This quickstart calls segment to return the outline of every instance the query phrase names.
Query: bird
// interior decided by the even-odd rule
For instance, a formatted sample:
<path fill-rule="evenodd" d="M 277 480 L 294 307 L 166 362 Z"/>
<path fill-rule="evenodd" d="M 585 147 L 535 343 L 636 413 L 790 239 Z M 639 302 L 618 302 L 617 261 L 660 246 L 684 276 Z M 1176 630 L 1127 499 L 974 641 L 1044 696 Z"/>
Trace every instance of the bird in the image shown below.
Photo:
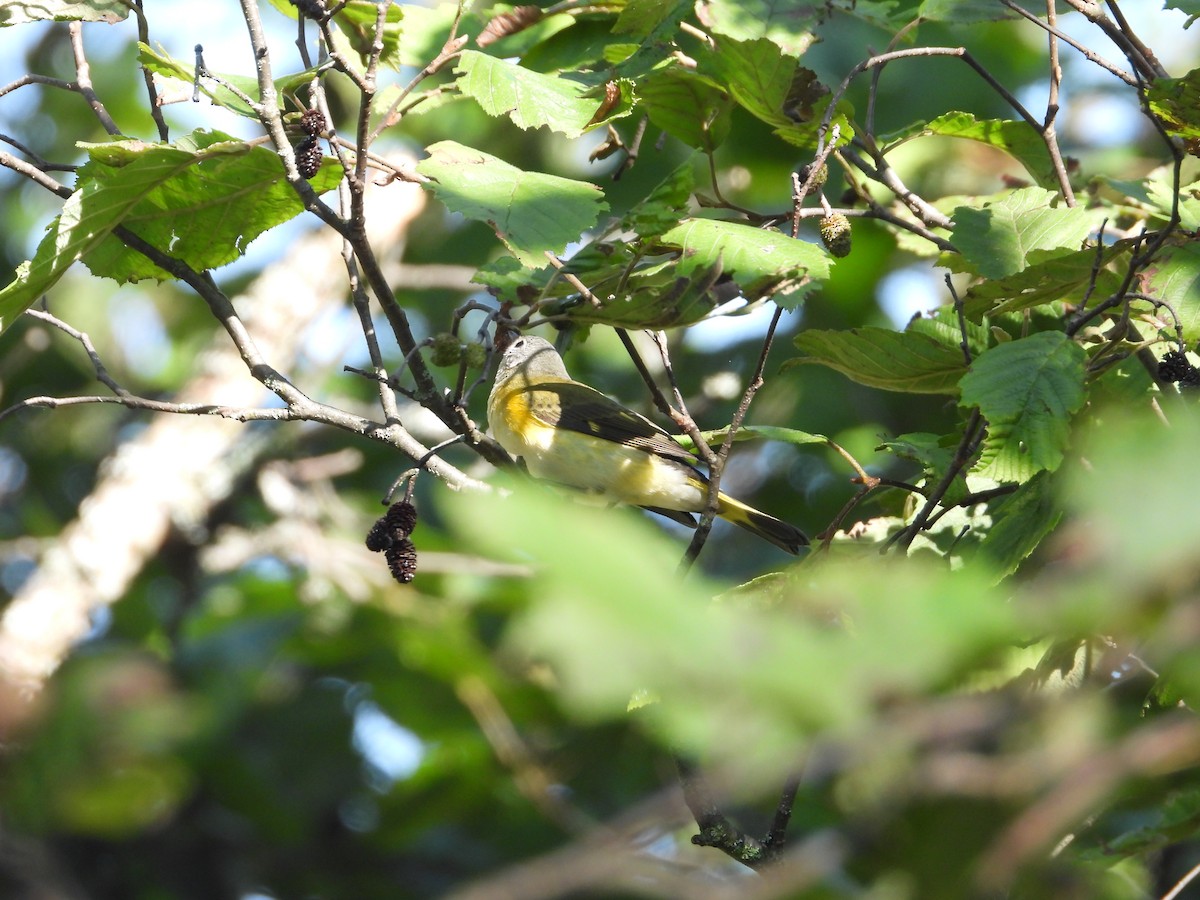
<path fill-rule="evenodd" d="M 515 338 L 503 352 L 486 406 L 491 435 L 510 455 L 522 459 L 530 475 L 607 500 L 637 506 L 694 526 L 692 515 L 705 509 L 709 479 L 697 467 L 695 457 L 663 428 L 592 387 L 572 379 L 555 347 L 544 338 L 528 335 Z M 806 535 L 795 527 L 719 491 L 715 514 L 794 555 L 810 542 Z"/>

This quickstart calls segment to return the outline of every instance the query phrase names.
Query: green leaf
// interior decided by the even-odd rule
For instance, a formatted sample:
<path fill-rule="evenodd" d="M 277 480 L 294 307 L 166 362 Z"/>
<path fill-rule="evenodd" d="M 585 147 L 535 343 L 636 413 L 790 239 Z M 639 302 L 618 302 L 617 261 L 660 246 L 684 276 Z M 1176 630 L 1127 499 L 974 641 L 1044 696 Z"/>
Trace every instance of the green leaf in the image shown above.
<path fill-rule="evenodd" d="M 1069 434 L 1070 416 L 1082 406 L 1086 396 L 1084 385 L 1086 355 L 1084 350 L 1060 332 L 1041 332 L 1022 339 L 995 346 L 976 359 L 961 382 L 961 406 L 977 406 L 988 423 L 988 434 L 976 471 L 999 482 L 1026 482 L 1041 470 L 1054 471 L 1062 461 Z"/>
<path fill-rule="evenodd" d="M 974 22 L 1011 18 L 1015 15 L 993 0 L 923 0 L 920 9 L 921 18 L 930 20 L 964 24 Z"/>
<path fill-rule="evenodd" d="M 131 251 L 117 248 L 110 231 L 137 215 L 140 236 L 175 256 L 185 252 L 201 268 L 237 257 L 244 247 L 247 232 L 255 234 L 302 211 L 302 204 L 284 180 L 282 164 L 272 152 L 214 132 L 197 132 L 173 145 L 148 144 L 134 140 L 86 146 L 92 159 L 81 171 L 79 185 L 49 228 L 33 259 L 20 267 L 15 280 L 0 292 L 0 329 L 52 287 L 73 263 L 86 257 L 93 271 L 124 279 L 171 277 Z M 210 226 L 211 234 L 197 227 L 198 216 Z M 236 184 L 222 184 L 226 177 L 236 178 Z"/>
<path fill-rule="evenodd" d="M 125 19 L 130 12 L 130 4 L 125 0 L 81 0 L 77 3 L 70 0 L 10 0 L 0 7 L 0 27 L 40 21 L 74 21 L 116 23 Z"/>
<path fill-rule="evenodd" d="M 334 18 L 340 33 L 364 63 L 370 56 L 375 39 L 376 23 L 380 5 L 370 0 L 349 0 L 338 12 Z M 383 49 L 380 58 L 381 63 L 394 67 L 398 65 L 396 55 L 399 44 L 401 20 L 406 16 L 408 7 L 389 3 L 381 36 Z"/>
<path fill-rule="evenodd" d="M 621 95 L 610 108 L 606 108 L 604 91 L 564 78 L 539 73 L 476 51 L 462 52 L 455 70 L 459 74 L 458 85 L 462 92 L 476 101 L 490 116 L 506 116 L 518 127 L 525 129 L 544 126 L 571 137 L 577 137 L 591 129 L 627 115 L 633 107 L 632 84 L 624 81 L 615 84 Z"/>
<path fill-rule="evenodd" d="M 1146 94 L 1151 109 L 1171 133 L 1184 138 L 1193 140 L 1200 139 L 1200 69 L 1193 69 L 1182 77 L 1175 79 L 1169 78 L 1155 79 L 1147 89 Z"/>
<path fill-rule="evenodd" d="M 1063 511 L 1049 476 L 1046 472 L 1040 472 L 1018 488 L 1014 494 L 997 504 L 992 505 L 993 523 L 980 545 L 980 552 L 996 567 L 996 582 L 1016 571 L 1021 562 L 1036 549 L 1044 537 L 1057 526 Z"/>
<path fill-rule="evenodd" d="M 811 363 L 825 365 L 838 371 L 858 383 L 886 390 L 916 393 L 955 394 L 966 367 L 962 351 L 957 345 L 914 331 L 898 332 L 887 329 L 868 327 L 856 329 L 831 331 L 807 330 L 795 337 L 795 346 L 808 356 L 791 359 L 784 366 Z"/>
<path fill-rule="evenodd" d="M 303 204 L 288 181 L 279 156 L 264 146 L 251 147 L 218 132 L 197 132 L 176 142 L 175 148 L 195 153 L 195 162 L 151 188 L 123 218 L 121 224 L 155 247 L 201 272 L 231 263 L 245 252 L 246 246 L 259 235 L 303 212 Z M 173 277 L 111 235 L 82 258 L 95 275 L 112 278 L 121 283 L 149 278 L 167 280 Z M 154 154 L 158 148 L 145 149 L 139 142 L 130 141 L 86 146 L 92 159 L 81 171 L 82 177 L 102 182 L 119 180 L 121 171 L 146 154 Z M 338 163 L 328 158 L 309 184 L 319 193 L 335 188 L 343 173 Z"/>
<path fill-rule="evenodd" d="M 1171 166 L 1164 169 L 1144 181 L 1146 201 L 1157 210 L 1163 220 L 1169 219 L 1174 204 L 1175 192 L 1171 175 Z M 1190 231 L 1200 230 L 1200 180 L 1179 187 L 1178 210 L 1181 228 Z"/>
<path fill-rule="evenodd" d="M 818 567 L 782 588 L 771 578 L 763 602 L 743 590 L 710 604 L 722 587 L 695 573 L 682 582 L 674 574 L 679 548 L 626 510 L 592 508 L 558 499 L 529 482 L 516 483 L 508 499 L 468 491 L 444 497 L 444 511 L 461 540 L 490 554 L 518 555 L 533 565 L 527 605 L 506 638 L 553 667 L 560 700 L 588 720 L 627 720 L 630 697 L 644 691 L 662 700 L 640 711 L 637 722 L 664 743 L 769 781 L 794 764 L 796 745 L 816 729 L 866 726 L 880 705 L 915 691 L 938 690 L 955 683 L 980 659 L 1006 646 L 1020 634 L 1013 604 L 1003 602 L 974 567 L 955 572 L 909 559 L 896 566 L 884 560 Z M 739 733 L 754 740 L 728 742 L 730 715 L 737 716 Z M 922 648 L 920 653 L 896 653 L 897 646 Z"/>
<path fill-rule="evenodd" d="M 669 21 L 673 27 L 690 12 L 693 4 L 690 0 L 672 0 L 668 2 L 661 0 L 628 0 L 618 16 L 615 24 L 612 29 L 613 33 L 628 35 L 638 38 L 646 38 Z"/>
<path fill-rule="evenodd" d="M 677 167 L 653 189 L 647 197 L 637 203 L 622 218 L 617 231 L 632 231 L 643 239 L 658 237 L 680 222 L 680 210 L 686 208 L 695 187 L 694 155 Z"/>
<path fill-rule="evenodd" d="M 1130 251 L 1130 242 L 1122 241 L 1099 250 L 1091 249 L 1081 250 L 1031 264 L 1013 275 L 981 282 L 968 290 L 964 304 L 966 314 L 976 320 L 983 315 L 994 315 L 1027 309 L 1057 301 L 1081 301 L 1091 285 L 1094 272 L 1096 279 L 1093 296 L 1102 297 L 1117 289 L 1121 278 L 1105 266 Z"/>
<path fill-rule="evenodd" d="M 980 120 L 970 113 L 960 112 L 951 112 L 940 116 L 927 124 L 924 130 L 930 134 L 970 139 L 995 147 L 1007 153 L 1020 162 L 1039 185 L 1052 189 L 1058 187 L 1058 181 L 1050 155 L 1042 138 L 1029 124 L 1023 121 L 1001 120 Z"/>
<path fill-rule="evenodd" d="M 642 263 L 634 257 L 632 247 L 618 245 L 611 248 L 615 255 L 595 268 L 585 265 L 592 259 L 573 257 L 567 269 L 587 286 L 599 303 L 594 304 L 573 290 L 559 303 L 542 303 L 538 310 L 544 315 L 565 317 L 582 324 L 601 324 L 628 328 L 663 329 L 691 324 L 709 316 L 727 297 L 719 282 L 721 268 L 696 269 L 685 275 L 673 259 L 654 258 Z"/>
<path fill-rule="evenodd" d="M 678 273 L 686 276 L 700 269 L 719 268 L 735 277 L 744 294 L 750 301 L 772 293 L 783 296 L 811 289 L 813 282 L 828 278 L 831 260 L 824 250 L 816 245 L 788 237 L 777 231 L 766 231 L 739 224 L 703 219 L 688 219 L 661 237 L 664 244 L 680 248 L 683 252 Z"/>
<path fill-rule="evenodd" d="M 723 143 L 730 131 L 732 102 L 729 96 L 695 73 L 680 68 L 670 68 L 646 76 L 638 85 L 639 104 L 654 125 L 694 148 L 710 151 Z"/>
<path fill-rule="evenodd" d="M 525 264 L 539 266 L 545 262 L 544 251 L 562 252 L 567 243 L 578 239 L 581 233 L 595 224 L 600 213 L 607 208 L 600 189 L 592 184 L 519 169 L 498 158 L 452 141 L 443 141 L 428 147 L 429 157 L 418 164 L 417 170 L 434 181 L 429 187 L 448 208 L 471 219 L 489 223 L 506 246 Z"/>
<path fill-rule="evenodd" d="M 1171 9 L 1178 9 L 1190 16 L 1200 16 L 1200 0 L 1165 0 L 1164 8 Z"/>
<path fill-rule="evenodd" d="M 165 79 L 169 79 L 189 87 L 195 83 L 195 62 L 185 63 L 171 57 L 161 49 L 153 50 L 143 43 L 139 42 L 138 62 L 147 70 Z M 225 85 L 208 78 L 201 78 L 199 85 L 199 90 L 215 104 L 245 117 L 257 118 L 257 113 Z M 255 101 L 260 100 L 257 79 L 245 76 L 217 73 L 221 80 L 233 85 Z M 312 78 L 311 72 L 289 77 L 289 82 L 299 78 L 305 82 Z M 277 98 L 282 109 L 283 97 L 281 93 Z M 288 86 L 276 81 L 277 88 Z"/>
<path fill-rule="evenodd" d="M 701 74 L 714 79 L 715 84 L 728 89 L 736 102 L 757 118 L 773 126 L 777 135 L 794 145 L 807 147 L 815 143 L 818 126 L 827 106 L 829 92 L 812 71 L 799 65 L 795 57 L 785 55 L 777 45 L 765 38 L 745 42 L 722 36 L 717 42 L 716 52 L 705 56 L 701 61 Z M 831 121 L 840 127 L 839 146 L 854 137 L 848 118 L 839 113 Z"/>
<path fill-rule="evenodd" d="M 979 207 L 961 206 L 955 209 L 951 239 L 966 261 L 981 274 L 990 278 L 1000 278 L 1020 271 L 1031 262 L 1031 254 L 1040 250 L 1039 260 L 1076 252 L 1091 230 L 1091 216 L 1083 207 L 1069 208 L 1057 205 L 1058 195 L 1040 188 L 1030 187 L 1009 192 Z"/>
<path fill-rule="evenodd" d="M 794 0 L 708 0 L 697 6 L 701 20 L 711 32 L 741 41 L 765 39 L 778 46 L 784 54 L 799 57 L 817 40 L 811 29 L 820 22 L 826 11 L 820 4 L 794 2 Z"/>
<path fill-rule="evenodd" d="M 892 440 L 882 442 L 876 449 L 893 453 L 896 457 L 914 462 L 922 467 L 922 475 L 926 492 L 939 482 L 954 460 L 959 438 L 953 435 L 947 436 L 928 433 L 910 433 L 897 436 Z M 942 502 L 942 506 L 953 506 L 970 492 L 964 474 L 960 471 L 955 477 Z"/>
<path fill-rule="evenodd" d="M 1171 305 L 1180 320 L 1185 340 L 1190 343 L 1200 339 L 1200 247 L 1194 241 L 1181 245 L 1168 247 L 1160 253 L 1143 274 L 1148 292 L 1153 296 Z"/>
<path fill-rule="evenodd" d="M 774 441 L 796 445 L 829 444 L 829 438 L 824 435 L 802 431 L 795 429 L 777 426 L 756 425 L 740 427 L 735 434 L 734 442 L 761 440 Z M 709 444 L 719 444 L 725 440 L 728 428 L 700 432 Z M 692 443 L 686 435 L 679 435 L 675 438 L 690 449 Z"/>

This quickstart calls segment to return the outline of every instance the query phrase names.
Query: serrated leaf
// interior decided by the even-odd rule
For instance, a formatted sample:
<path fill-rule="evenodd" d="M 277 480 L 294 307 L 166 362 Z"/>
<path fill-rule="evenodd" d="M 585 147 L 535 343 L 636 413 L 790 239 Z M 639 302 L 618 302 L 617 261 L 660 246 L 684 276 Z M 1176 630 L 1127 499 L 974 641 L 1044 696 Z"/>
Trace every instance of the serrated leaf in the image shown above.
<path fill-rule="evenodd" d="M 698 15 L 710 31 L 742 41 L 765 39 L 776 45 L 786 54 L 798 57 L 816 41 L 812 28 L 820 22 L 826 11 L 822 4 L 798 3 L 793 0 L 707 0 L 697 6 Z"/>
<path fill-rule="evenodd" d="M 1086 249 L 1030 264 L 1018 273 L 1002 278 L 985 281 L 970 288 L 964 301 L 964 312 L 975 321 L 982 315 L 993 315 L 1022 310 L 1057 301 L 1081 301 L 1095 275 L 1096 281 L 1092 296 L 1105 297 L 1119 286 L 1120 277 L 1104 267 L 1117 257 L 1129 252 L 1130 243 L 1123 241 L 1100 250 Z"/>
<path fill-rule="evenodd" d="M 591 129 L 627 115 L 633 107 L 632 85 L 628 81 L 612 82 L 620 93 L 614 104 L 608 105 L 603 91 L 569 79 L 539 73 L 476 51 L 463 51 L 456 67 L 459 90 L 475 100 L 490 116 L 505 116 L 522 129 L 546 127 L 571 137 L 577 137 Z"/>
<path fill-rule="evenodd" d="M 955 394 L 966 367 L 961 349 L 954 344 L 917 332 L 897 332 L 887 329 L 869 327 L 841 331 L 806 330 L 795 338 L 795 346 L 808 356 L 788 360 L 787 366 L 810 363 L 822 364 L 842 373 L 857 383 L 886 390 L 916 393 Z"/>
<path fill-rule="evenodd" d="M 80 172 L 80 183 L 42 240 L 33 259 L 21 269 L 16 280 L 0 291 L 0 328 L 6 328 L 16 316 L 55 284 L 73 263 L 84 258 L 98 273 L 129 280 L 142 277 L 171 278 L 135 252 L 117 246 L 111 230 L 138 215 L 138 234 L 164 251 L 204 268 L 218 258 L 227 260 L 239 255 L 251 230 L 255 234 L 302 211 L 302 204 L 284 180 L 283 165 L 272 152 L 214 132 L 197 132 L 172 146 L 130 141 L 85 146 L 93 159 Z M 211 234 L 197 227 L 197 216 L 207 216 Z M 273 181 L 265 187 L 255 182 L 260 177 Z M 229 177 L 236 177 L 237 185 L 222 184 Z"/>
<path fill-rule="evenodd" d="M 811 287 L 814 281 L 822 281 L 829 276 L 830 259 L 824 250 L 816 245 L 788 237 L 777 231 L 766 231 L 739 224 L 705 219 L 688 219 L 662 236 L 662 243 L 683 250 L 678 272 L 685 277 L 698 269 L 719 268 L 736 279 L 747 299 L 756 300 L 772 292 L 784 297 Z"/>
<path fill-rule="evenodd" d="M 130 11 L 130 4 L 125 0 L 85 0 L 79 3 L 68 0 L 10 0 L 0 7 L 0 27 L 40 21 L 75 21 L 116 23 L 125 19 Z"/>
<path fill-rule="evenodd" d="M 828 92 L 812 71 L 799 65 L 795 57 L 787 56 L 776 44 L 765 38 L 743 42 L 723 36 L 717 41 L 716 52 L 705 56 L 701 63 L 701 74 L 713 76 L 715 83 L 727 88 L 736 102 L 757 118 L 773 126 L 780 137 L 798 146 L 808 146 L 815 142 L 817 129 L 828 103 Z M 854 137 L 848 118 L 838 112 L 831 121 L 840 128 L 839 145 Z"/>
<path fill-rule="evenodd" d="M 1016 571 L 1021 562 L 1028 557 L 1057 525 L 1062 516 L 1063 510 L 1047 472 L 1041 472 L 1019 487 L 1015 493 L 998 504 L 993 504 L 993 524 L 979 546 L 981 554 L 990 560 L 996 571 L 996 582 Z"/>
<path fill-rule="evenodd" d="M 1081 207 L 1070 208 L 1056 205 L 1058 195 L 1040 188 L 1030 187 L 1009 192 L 979 207 L 961 206 L 955 209 L 951 239 L 966 261 L 985 277 L 1000 278 L 1021 271 L 1030 261 L 1030 254 L 1039 250 L 1048 251 L 1040 257 L 1059 256 L 1078 251 L 1091 229 L 1089 212 Z"/>
<path fill-rule="evenodd" d="M 1200 339 L 1200 246 L 1193 242 L 1181 245 L 1169 247 L 1160 252 L 1152 264 L 1142 273 L 1147 293 L 1169 304 L 1178 316 L 1185 339 L 1189 343 Z"/>
<path fill-rule="evenodd" d="M 977 358 L 961 381 L 961 405 L 978 407 L 988 423 L 988 434 L 975 471 L 999 482 L 1026 482 L 1041 470 L 1055 471 L 1062 461 L 1069 434 L 1069 417 L 1081 407 L 1086 397 L 1084 385 L 1086 355 L 1084 350 L 1060 332 L 1040 332 L 1026 338 L 997 345 Z"/>
<path fill-rule="evenodd" d="M 145 193 L 136 206 L 123 218 L 121 224 L 144 240 L 198 271 L 217 268 L 236 260 L 257 236 L 303 212 L 303 204 L 287 180 L 284 168 L 277 154 L 263 146 L 251 147 L 222 133 L 197 132 L 176 142 L 174 147 L 194 153 L 196 161 Z M 112 278 L 121 283 L 149 278 L 167 280 L 173 277 L 111 235 L 82 259 L 94 275 Z M 133 141 L 84 146 L 93 159 L 80 170 L 83 177 L 110 181 L 143 154 Z M 342 175 L 341 166 L 329 158 L 309 183 L 318 194 L 335 188 Z"/>
<path fill-rule="evenodd" d="M 1021 163 L 1040 186 L 1053 189 L 1058 186 L 1058 181 L 1050 155 L 1042 138 L 1029 124 L 1023 121 L 1001 120 L 981 120 L 967 112 L 951 112 L 940 116 L 927 124 L 924 130 L 930 134 L 970 139 L 1002 150 Z"/>
<path fill-rule="evenodd" d="M 429 187 L 448 208 L 471 219 L 489 223 L 506 246 L 525 264 L 539 266 L 545 262 L 544 251 L 560 252 L 594 224 L 607 205 L 599 188 L 589 183 L 519 169 L 498 158 L 452 141 L 443 141 L 428 147 L 429 157 L 418 164 L 418 172 L 434 180 Z"/>

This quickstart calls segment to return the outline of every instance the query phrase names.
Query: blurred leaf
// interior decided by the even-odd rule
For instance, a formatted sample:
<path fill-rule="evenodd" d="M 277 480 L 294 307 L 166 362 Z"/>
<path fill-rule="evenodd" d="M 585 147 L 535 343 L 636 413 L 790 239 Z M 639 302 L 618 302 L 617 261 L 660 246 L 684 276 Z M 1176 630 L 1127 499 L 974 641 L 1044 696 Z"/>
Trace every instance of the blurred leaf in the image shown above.
<path fill-rule="evenodd" d="M 40 21 L 75 21 L 116 23 L 123 20 L 128 16 L 130 9 L 127 0 L 9 0 L 0 10 L 0 27 Z"/>
<path fill-rule="evenodd" d="M 1190 16 L 1200 16 L 1200 0 L 1165 0 L 1164 7 L 1169 8 L 1178 9 Z"/>
<path fill-rule="evenodd" d="M 1032 263 L 1078 251 L 1091 229 L 1089 212 L 1082 207 L 1069 208 L 1058 205 L 1057 194 L 1042 189 L 1030 187 L 1009 192 L 978 207 L 960 206 L 954 212 L 955 225 L 950 238 L 966 260 L 987 278 L 999 278 L 1017 273 Z"/>
<path fill-rule="evenodd" d="M 944 21 L 952 23 L 966 23 L 1010 18 L 1016 15 L 1000 5 L 989 0 L 923 0 L 920 9 L 920 18 L 936 21 Z"/>
<path fill-rule="evenodd" d="M 785 366 L 816 363 L 835 369 L 858 383 L 891 391 L 957 394 L 959 380 L 967 370 L 962 351 L 957 345 L 916 331 L 897 332 L 887 329 L 867 327 L 839 331 L 805 330 L 796 337 L 795 345 L 805 355 L 788 361 Z"/>
<path fill-rule="evenodd" d="M 572 137 L 629 114 L 633 104 L 633 86 L 629 81 L 612 82 L 620 94 L 610 106 L 603 91 L 577 81 L 539 73 L 476 51 L 466 50 L 460 56 L 455 70 L 459 75 L 458 85 L 462 92 L 476 101 L 491 116 L 507 116 L 518 127 L 525 129 L 544 126 Z"/>
<path fill-rule="evenodd" d="M 555 176 L 523 171 L 493 156 L 452 141 L 441 141 L 427 148 L 430 156 L 417 165 L 418 172 L 434 180 L 431 189 L 448 208 L 469 218 L 490 224 L 504 243 L 524 264 L 539 266 L 545 262 L 544 251 L 560 252 L 595 222 L 606 206 L 596 185 Z"/>
<path fill-rule="evenodd" d="M 1040 186 L 1051 189 L 1057 188 L 1059 183 L 1045 141 L 1027 122 L 1007 120 L 982 120 L 967 112 L 950 112 L 942 115 L 927 124 L 924 130 L 931 134 L 970 139 L 995 147 L 1009 154 L 1019 161 Z M 988 1 L 987 6 L 995 6 Z"/>
<path fill-rule="evenodd" d="M 912 560 L 902 566 L 847 564 L 808 570 L 793 582 L 790 594 L 796 607 L 820 597 L 819 608 L 839 610 L 852 625 L 843 630 L 822 617 L 807 619 L 790 609 L 754 608 L 738 603 L 710 604 L 718 588 L 693 576 L 681 584 L 674 575 L 678 552 L 644 520 L 615 510 L 595 510 L 522 485 L 506 500 L 493 495 L 456 495 L 446 509 L 458 532 L 505 556 L 518 549 L 535 559 L 535 580 L 529 591 L 530 604 L 511 634 L 522 648 L 554 663 L 564 700 L 588 719 L 625 717 L 630 697 L 647 690 L 662 698 L 641 719 L 664 742 L 725 762 L 751 779 L 771 778 L 790 767 L 806 735 L 821 728 L 843 729 L 862 724 L 879 697 L 947 687 L 980 657 L 1002 649 L 1015 636 L 1012 612 L 976 574 L 924 568 Z M 740 740 L 731 743 L 726 736 L 736 721 Z M 921 653 L 895 653 L 897 646 L 921 647 Z"/>
<path fill-rule="evenodd" d="M 1194 477 L 1196 445 L 1200 444 L 1200 423 L 1190 414 L 1174 415 L 1169 429 L 1154 415 L 1119 408 L 1108 410 L 1085 435 L 1079 451 L 1090 465 L 1065 469 L 1068 508 L 1076 514 L 1072 537 L 1095 563 L 1090 577 L 1107 585 L 1102 593 L 1112 607 L 1127 602 L 1130 596 L 1167 577 L 1175 585 L 1196 575 L 1196 548 L 1200 543 L 1200 518 L 1191 514 L 1200 500 L 1200 482 Z"/>
<path fill-rule="evenodd" d="M 1070 416 L 1081 407 L 1086 397 L 1084 386 L 1086 356 L 1084 350 L 1060 332 L 1041 332 L 1022 339 L 997 345 L 976 358 L 961 382 L 961 406 L 977 406 L 988 423 L 988 434 L 976 471 L 1000 482 L 1026 482 L 1040 471 L 1058 469 L 1069 438 Z"/>

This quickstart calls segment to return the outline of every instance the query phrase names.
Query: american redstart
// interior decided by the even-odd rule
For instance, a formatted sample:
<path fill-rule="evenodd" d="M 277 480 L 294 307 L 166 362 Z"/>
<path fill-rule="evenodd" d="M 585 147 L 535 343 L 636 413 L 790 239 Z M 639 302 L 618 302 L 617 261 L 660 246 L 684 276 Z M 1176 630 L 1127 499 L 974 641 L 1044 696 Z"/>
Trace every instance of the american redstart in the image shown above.
<path fill-rule="evenodd" d="M 689 514 L 704 510 L 708 480 L 696 467 L 696 458 L 662 428 L 591 387 L 571 379 L 560 356 L 551 343 L 539 337 L 523 336 L 513 341 L 503 353 L 488 402 L 488 420 L 493 436 L 509 454 L 523 459 L 531 475 L 611 500 L 639 506 L 694 526 L 695 522 Z M 753 508 L 725 494 L 718 493 L 716 514 L 795 555 L 810 541 L 799 529 Z"/>

